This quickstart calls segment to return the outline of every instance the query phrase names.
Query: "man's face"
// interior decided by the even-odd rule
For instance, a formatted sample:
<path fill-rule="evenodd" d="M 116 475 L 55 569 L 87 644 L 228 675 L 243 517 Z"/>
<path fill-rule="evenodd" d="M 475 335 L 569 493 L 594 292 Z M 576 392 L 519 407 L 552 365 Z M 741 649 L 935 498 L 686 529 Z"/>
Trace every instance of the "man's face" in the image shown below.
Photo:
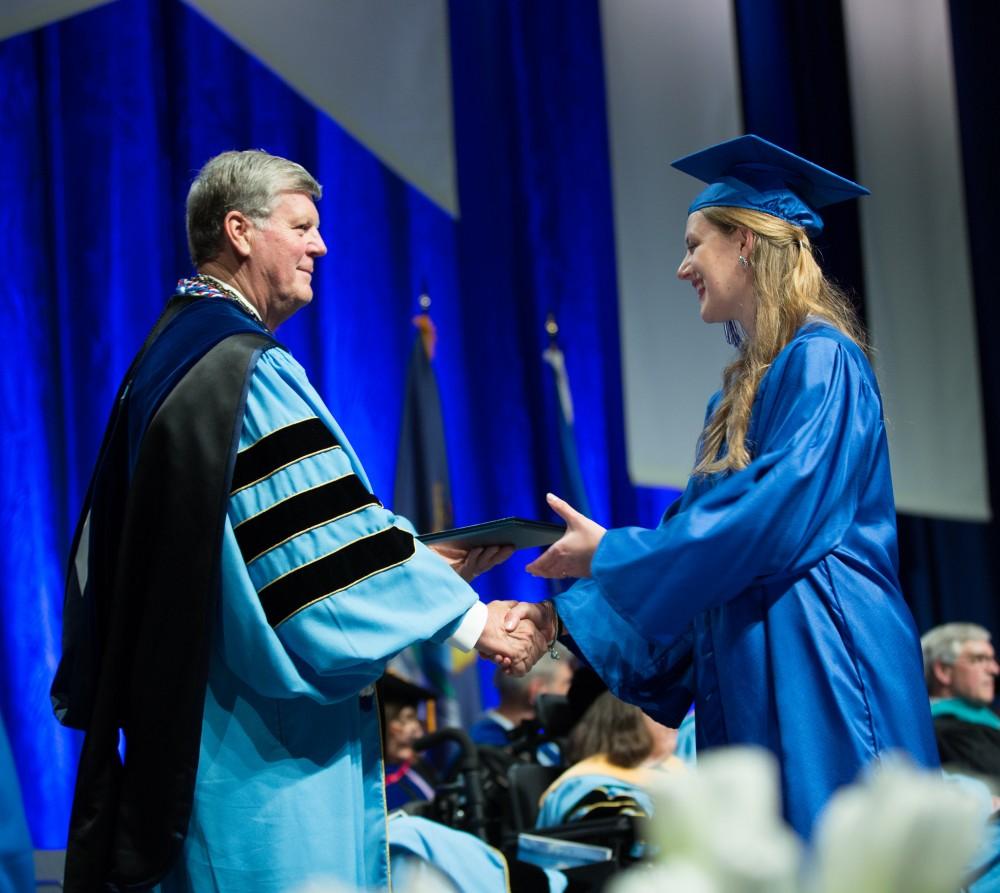
<path fill-rule="evenodd" d="M 987 641 L 966 641 L 961 647 L 959 654 L 952 665 L 939 665 L 942 677 L 952 697 L 961 698 L 971 703 L 988 705 L 993 702 L 995 695 L 995 680 L 1000 668 L 995 658 L 993 646 Z"/>
<path fill-rule="evenodd" d="M 316 258 L 326 255 L 327 249 L 319 232 L 319 216 L 315 205 L 310 196 L 297 192 L 288 192 L 281 195 L 264 227 L 253 230 L 250 256 L 248 260 L 248 272 L 251 278 L 253 295 L 266 309 L 265 322 L 273 329 L 312 299 L 312 277 Z"/>
<path fill-rule="evenodd" d="M 529 683 L 528 694 L 529 704 L 534 708 L 539 695 L 544 694 L 561 695 L 565 696 L 569 690 L 573 675 L 573 668 L 571 660 L 559 660 L 552 668 L 552 675 L 547 678 L 536 678 Z"/>
<path fill-rule="evenodd" d="M 566 695 L 569 690 L 573 675 L 573 669 L 569 660 L 559 660 L 550 680 L 540 688 L 539 693 L 544 693 L 558 695 Z"/>

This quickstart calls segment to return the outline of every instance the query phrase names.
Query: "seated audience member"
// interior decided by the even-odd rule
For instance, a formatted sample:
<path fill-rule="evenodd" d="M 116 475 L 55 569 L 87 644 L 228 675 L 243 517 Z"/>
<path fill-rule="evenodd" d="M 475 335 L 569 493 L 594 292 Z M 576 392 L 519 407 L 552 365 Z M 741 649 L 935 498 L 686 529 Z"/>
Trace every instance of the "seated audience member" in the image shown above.
<path fill-rule="evenodd" d="M 982 627 L 971 623 L 949 623 L 930 630 L 921 639 L 925 676 L 931 700 L 931 709 L 941 761 L 945 766 L 1000 778 L 1000 719 L 991 708 L 995 693 L 995 678 L 1000 671 L 988 631 Z"/>
<path fill-rule="evenodd" d="M 525 676 L 516 677 L 497 671 L 494 679 L 500 698 L 498 707 L 488 711 L 469 728 L 469 735 L 475 743 L 503 747 L 510 742 L 510 733 L 520 726 L 523 721 L 536 719 L 536 699 L 541 694 L 566 695 L 573 677 L 573 664 L 566 650 L 557 644 L 556 648 L 561 659 L 542 658 Z"/>
<path fill-rule="evenodd" d="M 433 693 L 392 673 L 385 673 L 378 685 L 383 721 L 383 750 L 385 769 L 386 807 L 391 811 L 412 802 L 429 801 L 434 798 L 438 778 L 432 767 L 418 756 L 412 744 L 426 732 L 418 714 L 419 705 L 433 698 Z"/>
<path fill-rule="evenodd" d="M 536 827 L 542 828 L 573 821 L 620 814 L 647 817 L 652 814 L 652 802 L 647 790 L 659 771 L 684 771 L 684 765 L 672 752 L 677 733 L 657 723 L 635 706 L 624 703 L 606 691 L 596 699 L 573 730 L 569 740 L 569 756 L 573 763 L 542 795 Z"/>

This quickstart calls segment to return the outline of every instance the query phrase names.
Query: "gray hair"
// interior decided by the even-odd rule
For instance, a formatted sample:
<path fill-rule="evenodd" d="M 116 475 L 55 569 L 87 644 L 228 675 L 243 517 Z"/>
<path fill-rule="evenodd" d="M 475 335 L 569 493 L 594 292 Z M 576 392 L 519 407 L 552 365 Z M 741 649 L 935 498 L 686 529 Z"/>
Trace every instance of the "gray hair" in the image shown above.
<path fill-rule="evenodd" d="M 964 643 L 971 641 L 991 641 L 991 634 L 984 627 L 971 623 L 954 622 L 934 627 L 922 636 L 920 641 L 926 682 L 929 690 L 933 691 L 937 684 L 933 674 L 934 663 L 953 664 L 958 657 Z"/>
<path fill-rule="evenodd" d="M 280 194 L 286 192 L 303 192 L 317 200 L 321 197 L 322 187 L 308 171 L 299 164 L 261 150 L 226 151 L 210 159 L 195 177 L 187 196 L 186 217 L 189 250 L 193 264 L 197 267 L 215 257 L 220 250 L 224 219 L 229 212 L 235 210 L 245 215 L 259 228 L 265 227 Z"/>
<path fill-rule="evenodd" d="M 553 645 L 553 650 L 560 655 L 559 661 L 546 656 L 539 660 L 525 675 L 518 677 L 506 674 L 500 668 L 495 672 L 494 682 L 499 692 L 501 701 L 523 701 L 526 697 L 530 684 L 537 681 L 550 682 L 555 676 L 556 672 L 560 667 L 560 662 L 569 659 L 569 652 L 558 642 Z"/>

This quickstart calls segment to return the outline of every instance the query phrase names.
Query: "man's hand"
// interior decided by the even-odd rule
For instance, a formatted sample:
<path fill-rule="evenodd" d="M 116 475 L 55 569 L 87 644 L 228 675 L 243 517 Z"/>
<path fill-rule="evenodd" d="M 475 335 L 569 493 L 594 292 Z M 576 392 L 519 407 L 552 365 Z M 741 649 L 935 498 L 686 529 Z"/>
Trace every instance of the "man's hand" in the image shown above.
<path fill-rule="evenodd" d="M 551 508 L 567 522 L 567 532 L 538 558 L 526 566 L 526 570 L 533 575 L 547 578 L 590 577 L 592 558 L 606 530 L 595 522 L 578 512 L 563 500 L 549 493 L 546 499 Z"/>
<path fill-rule="evenodd" d="M 514 602 L 504 618 L 504 625 L 507 630 L 512 631 L 522 622 L 526 620 L 531 622 L 539 631 L 547 643 L 552 643 L 557 639 L 560 632 L 560 623 L 554 603 L 549 599 L 538 603 L 526 602 Z"/>
<path fill-rule="evenodd" d="M 452 568 L 467 582 L 471 582 L 478 575 L 506 561 L 514 552 L 513 546 L 501 546 L 479 547 L 468 550 L 455 547 L 440 545 L 429 545 L 429 548 L 449 563 Z"/>
<path fill-rule="evenodd" d="M 487 605 L 488 615 L 487 622 L 476 648 L 483 656 L 493 660 L 508 673 L 517 676 L 524 675 L 547 650 L 548 641 L 530 619 L 519 620 L 509 629 L 504 625 L 510 612 L 518 603 L 509 601 L 492 601 Z"/>

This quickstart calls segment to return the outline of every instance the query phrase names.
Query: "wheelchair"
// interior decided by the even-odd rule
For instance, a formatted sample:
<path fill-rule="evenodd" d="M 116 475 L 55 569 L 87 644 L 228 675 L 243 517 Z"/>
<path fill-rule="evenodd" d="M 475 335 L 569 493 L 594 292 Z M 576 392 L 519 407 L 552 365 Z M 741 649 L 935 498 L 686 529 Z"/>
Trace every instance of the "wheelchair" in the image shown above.
<path fill-rule="evenodd" d="M 612 876 L 639 859 L 636 853 L 645 837 L 645 822 L 639 817 L 621 815 L 567 823 L 544 828 L 535 828 L 540 796 L 566 767 L 539 764 L 538 750 L 548 744 L 564 745 L 562 712 L 566 710 L 565 697 L 547 694 L 538 698 L 539 721 L 527 721 L 511 733 L 510 745 L 504 748 L 474 744 L 463 729 L 443 728 L 416 741 L 413 748 L 421 753 L 446 743 L 458 754 L 448 768 L 431 801 L 407 805 L 406 811 L 471 834 L 504 854 L 511 872 L 511 890 L 515 893 L 532 893 L 549 887 L 538 867 L 521 858 L 528 844 L 535 846 L 551 841 L 585 844 L 605 850 L 610 854 L 602 861 L 561 869 L 569 881 L 566 893 L 598 893 Z"/>

